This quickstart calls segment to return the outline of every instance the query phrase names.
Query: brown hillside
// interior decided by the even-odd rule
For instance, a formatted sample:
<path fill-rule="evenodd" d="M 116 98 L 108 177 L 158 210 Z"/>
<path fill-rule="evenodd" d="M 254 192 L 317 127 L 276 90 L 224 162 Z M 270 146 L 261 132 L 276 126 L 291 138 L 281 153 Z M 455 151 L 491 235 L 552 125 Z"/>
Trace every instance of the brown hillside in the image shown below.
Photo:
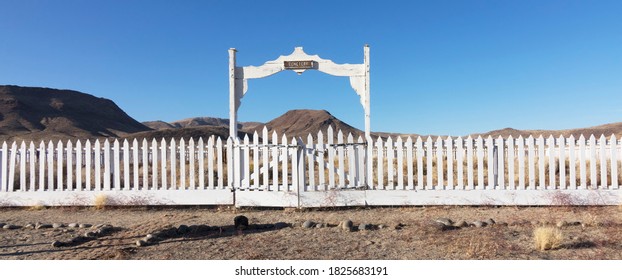
<path fill-rule="evenodd" d="M 157 120 L 159 121 L 150 121 L 142 122 L 142 124 L 154 130 L 158 130 L 175 128 L 176 127 L 171 124 L 163 121 Z"/>
<path fill-rule="evenodd" d="M 318 131 L 323 131 L 322 132 L 326 138 L 328 126 L 332 126 L 336 137 L 338 131 L 341 130 L 344 135 L 344 139 L 350 132 L 356 139 L 359 135 L 364 137 L 364 132 L 353 127 L 335 117 L 325 110 L 292 110 L 279 117 L 267 123 L 266 126 L 271 134 L 275 130 L 280 137 L 285 133 L 289 138 L 294 137 L 301 137 L 305 140 L 310 133 L 316 139 Z M 260 125 L 257 129 L 262 129 Z"/>
<path fill-rule="evenodd" d="M 150 129 L 129 116 L 112 101 L 76 91 L 33 87 L 5 86 L 0 86 L 0 140 L 18 141 L 23 140 L 50 140 L 80 138 L 116 137 Z"/>
<path fill-rule="evenodd" d="M 226 140 L 229 136 L 229 128 L 224 126 L 202 126 L 198 127 L 176 128 L 140 132 L 124 136 L 123 139 L 136 139 L 140 140 L 145 139 L 149 140 L 154 139 L 160 140 L 163 138 L 168 140 L 171 139 L 179 139 L 183 138 L 187 141 L 191 138 L 195 139 L 195 141 L 202 137 L 205 141 L 213 135 L 217 138 L 219 137 L 223 140 Z M 245 132 L 239 130 L 238 137 L 242 138 L 245 136 Z"/>
<path fill-rule="evenodd" d="M 548 138 L 551 135 L 557 138 L 561 135 L 565 137 L 570 137 L 571 135 L 578 139 L 583 134 L 586 138 L 593 134 L 597 138 L 604 134 L 608 139 L 613 133 L 617 138 L 622 137 L 622 122 L 613 123 L 590 127 L 573 129 L 559 130 L 519 130 L 511 128 L 507 128 L 474 135 L 476 137 L 480 135 L 483 137 L 491 136 L 495 138 L 500 136 L 504 138 L 511 136 L 516 138 L 520 136 L 527 137 L 531 136 L 538 137 L 541 135 Z"/>

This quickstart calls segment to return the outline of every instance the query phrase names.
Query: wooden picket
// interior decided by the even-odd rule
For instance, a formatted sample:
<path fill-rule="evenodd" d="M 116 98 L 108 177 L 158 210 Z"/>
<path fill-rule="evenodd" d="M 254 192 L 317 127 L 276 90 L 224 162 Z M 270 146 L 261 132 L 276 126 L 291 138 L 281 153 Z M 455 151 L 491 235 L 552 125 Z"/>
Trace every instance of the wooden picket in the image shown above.
<path fill-rule="evenodd" d="M 315 205 L 402 205 L 406 203 L 486 203 L 483 198 L 499 199 L 500 203 L 510 203 L 510 196 L 520 204 L 547 204 L 545 193 L 565 191 L 583 196 L 590 191 L 608 191 L 607 196 L 598 203 L 577 199 L 581 203 L 620 204 L 620 144 L 617 136 L 559 137 L 482 137 L 407 138 L 395 137 L 367 139 L 338 131 L 328 130 L 326 139 L 323 132 L 307 136 L 305 140 L 279 135 L 264 128 L 261 135 L 257 132 L 239 139 L 208 138 L 206 142 L 202 139 L 152 139 L 76 141 L 3 143 L 0 150 L 0 192 L 4 195 L 36 197 L 36 201 L 63 201 L 59 196 L 68 197 L 79 193 L 87 195 L 99 193 L 137 195 L 144 193 L 157 197 L 176 197 L 169 203 L 189 203 L 203 199 L 212 203 L 233 203 L 233 193 L 239 198 L 235 205 L 286 206 Z M 196 195 L 198 191 L 214 192 L 219 195 Z M 451 198 L 434 202 L 445 193 Z M 334 191 L 351 190 L 335 196 Z"/>

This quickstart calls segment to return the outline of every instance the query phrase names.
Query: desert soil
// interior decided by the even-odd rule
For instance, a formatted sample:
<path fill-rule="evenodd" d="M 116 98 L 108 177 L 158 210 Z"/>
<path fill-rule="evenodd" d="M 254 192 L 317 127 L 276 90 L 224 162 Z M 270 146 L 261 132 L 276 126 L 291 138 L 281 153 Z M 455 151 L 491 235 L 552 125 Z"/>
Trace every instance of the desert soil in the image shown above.
<path fill-rule="evenodd" d="M 281 209 L 276 210 L 191 207 L 187 208 L 156 207 L 100 209 L 68 207 L 37 209 L 0 208 L 0 223 L 15 225 L 17 229 L 0 229 L 0 259 L 207 259 L 320 259 L 324 260 L 347 259 L 429 259 L 433 260 L 462 259 L 622 259 L 622 207 L 459 207 L 415 207 L 303 210 Z M 558 249 L 539 251 L 534 247 L 533 229 L 542 225 L 556 226 L 561 220 L 568 223 L 559 228 L 564 236 Z M 144 246 L 137 246 L 135 242 L 149 234 L 180 225 L 190 226 L 190 231 L 165 237 Z M 444 231 L 434 221 L 439 218 L 449 218 L 455 222 L 464 220 L 469 223 L 493 219 L 497 224 L 482 227 L 466 227 Z M 110 224 L 114 229 L 95 237 L 71 240 L 92 229 L 67 227 L 69 223 Z M 241 231 L 233 228 L 233 219 L 239 215 L 247 216 L 251 227 Z M 25 227 L 28 223 L 63 223 L 64 227 L 36 229 Z M 345 231 L 336 225 L 347 218 L 353 222 L 355 231 Z M 321 228 L 306 228 L 302 226 L 308 220 L 327 226 Z M 360 223 L 373 224 L 372 230 L 357 230 Z M 270 226 L 279 221 L 292 225 L 278 229 Z M 66 242 L 60 247 L 51 246 L 54 241 Z"/>

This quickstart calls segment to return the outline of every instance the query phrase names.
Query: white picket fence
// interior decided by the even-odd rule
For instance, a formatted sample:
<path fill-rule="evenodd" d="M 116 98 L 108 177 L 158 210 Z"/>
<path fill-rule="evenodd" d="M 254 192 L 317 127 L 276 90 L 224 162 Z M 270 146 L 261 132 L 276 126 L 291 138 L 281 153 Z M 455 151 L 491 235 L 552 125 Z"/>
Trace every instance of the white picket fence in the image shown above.
<path fill-rule="evenodd" d="M 249 138 L 223 140 L 212 137 L 205 142 L 201 139 L 180 140 L 86 141 L 47 143 L 3 143 L 0 156 L 0 206 L 61 205 L 93 205 L 98 196 L 106 196 L 109 203 L 128 205 L 160 204 L 175 205 L 215 205 L 299 207 L 377 205 L 555 205 L 564 204 L 621 205 L 620 185 L 622 172 L 621 143 L 615 137 L 545 138 L 449 138 L 365 139 L 337 132 L 336 138 L 331 127 L 325 138 L 321 131 L 315 138 L 310 135 L 304 140 L 271 134 L 265 129 Z"/>

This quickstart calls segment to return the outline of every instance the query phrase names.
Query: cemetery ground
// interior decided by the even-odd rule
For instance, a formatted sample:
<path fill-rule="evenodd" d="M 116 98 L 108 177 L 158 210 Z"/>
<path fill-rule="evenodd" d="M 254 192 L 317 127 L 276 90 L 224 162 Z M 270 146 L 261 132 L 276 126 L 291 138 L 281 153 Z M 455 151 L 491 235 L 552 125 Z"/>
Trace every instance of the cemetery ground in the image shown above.
<path fill-rule="evenodd" d="M 56 207 L 0 208 L 0 259 L 20 260 L 93 259 L 141 259 L 145 260 L 168 259 L 275 259 L 279 260 L 314 259 L 336 260 L 347 259 L 382 260 L 386 259 L 431 260 L 460 259 L 585 259 L 589 260 L 622 259 L 622 206 L 565 206 L 547 207 L 477 206 L 375 207 L 312 209 L 284 209 L 209 207 L 131 207 L 117 206 L 113 207 Z M 248 217 L 249 227 L 234 228 L 234 218 L 241 215 Z M 533 236 L 541 234 L 543 227 L 556 234 L 549 236 Z M 536 239 L 549 244 L 542 246 L 552 249 L 542 250 L 536 246 Z"/>

